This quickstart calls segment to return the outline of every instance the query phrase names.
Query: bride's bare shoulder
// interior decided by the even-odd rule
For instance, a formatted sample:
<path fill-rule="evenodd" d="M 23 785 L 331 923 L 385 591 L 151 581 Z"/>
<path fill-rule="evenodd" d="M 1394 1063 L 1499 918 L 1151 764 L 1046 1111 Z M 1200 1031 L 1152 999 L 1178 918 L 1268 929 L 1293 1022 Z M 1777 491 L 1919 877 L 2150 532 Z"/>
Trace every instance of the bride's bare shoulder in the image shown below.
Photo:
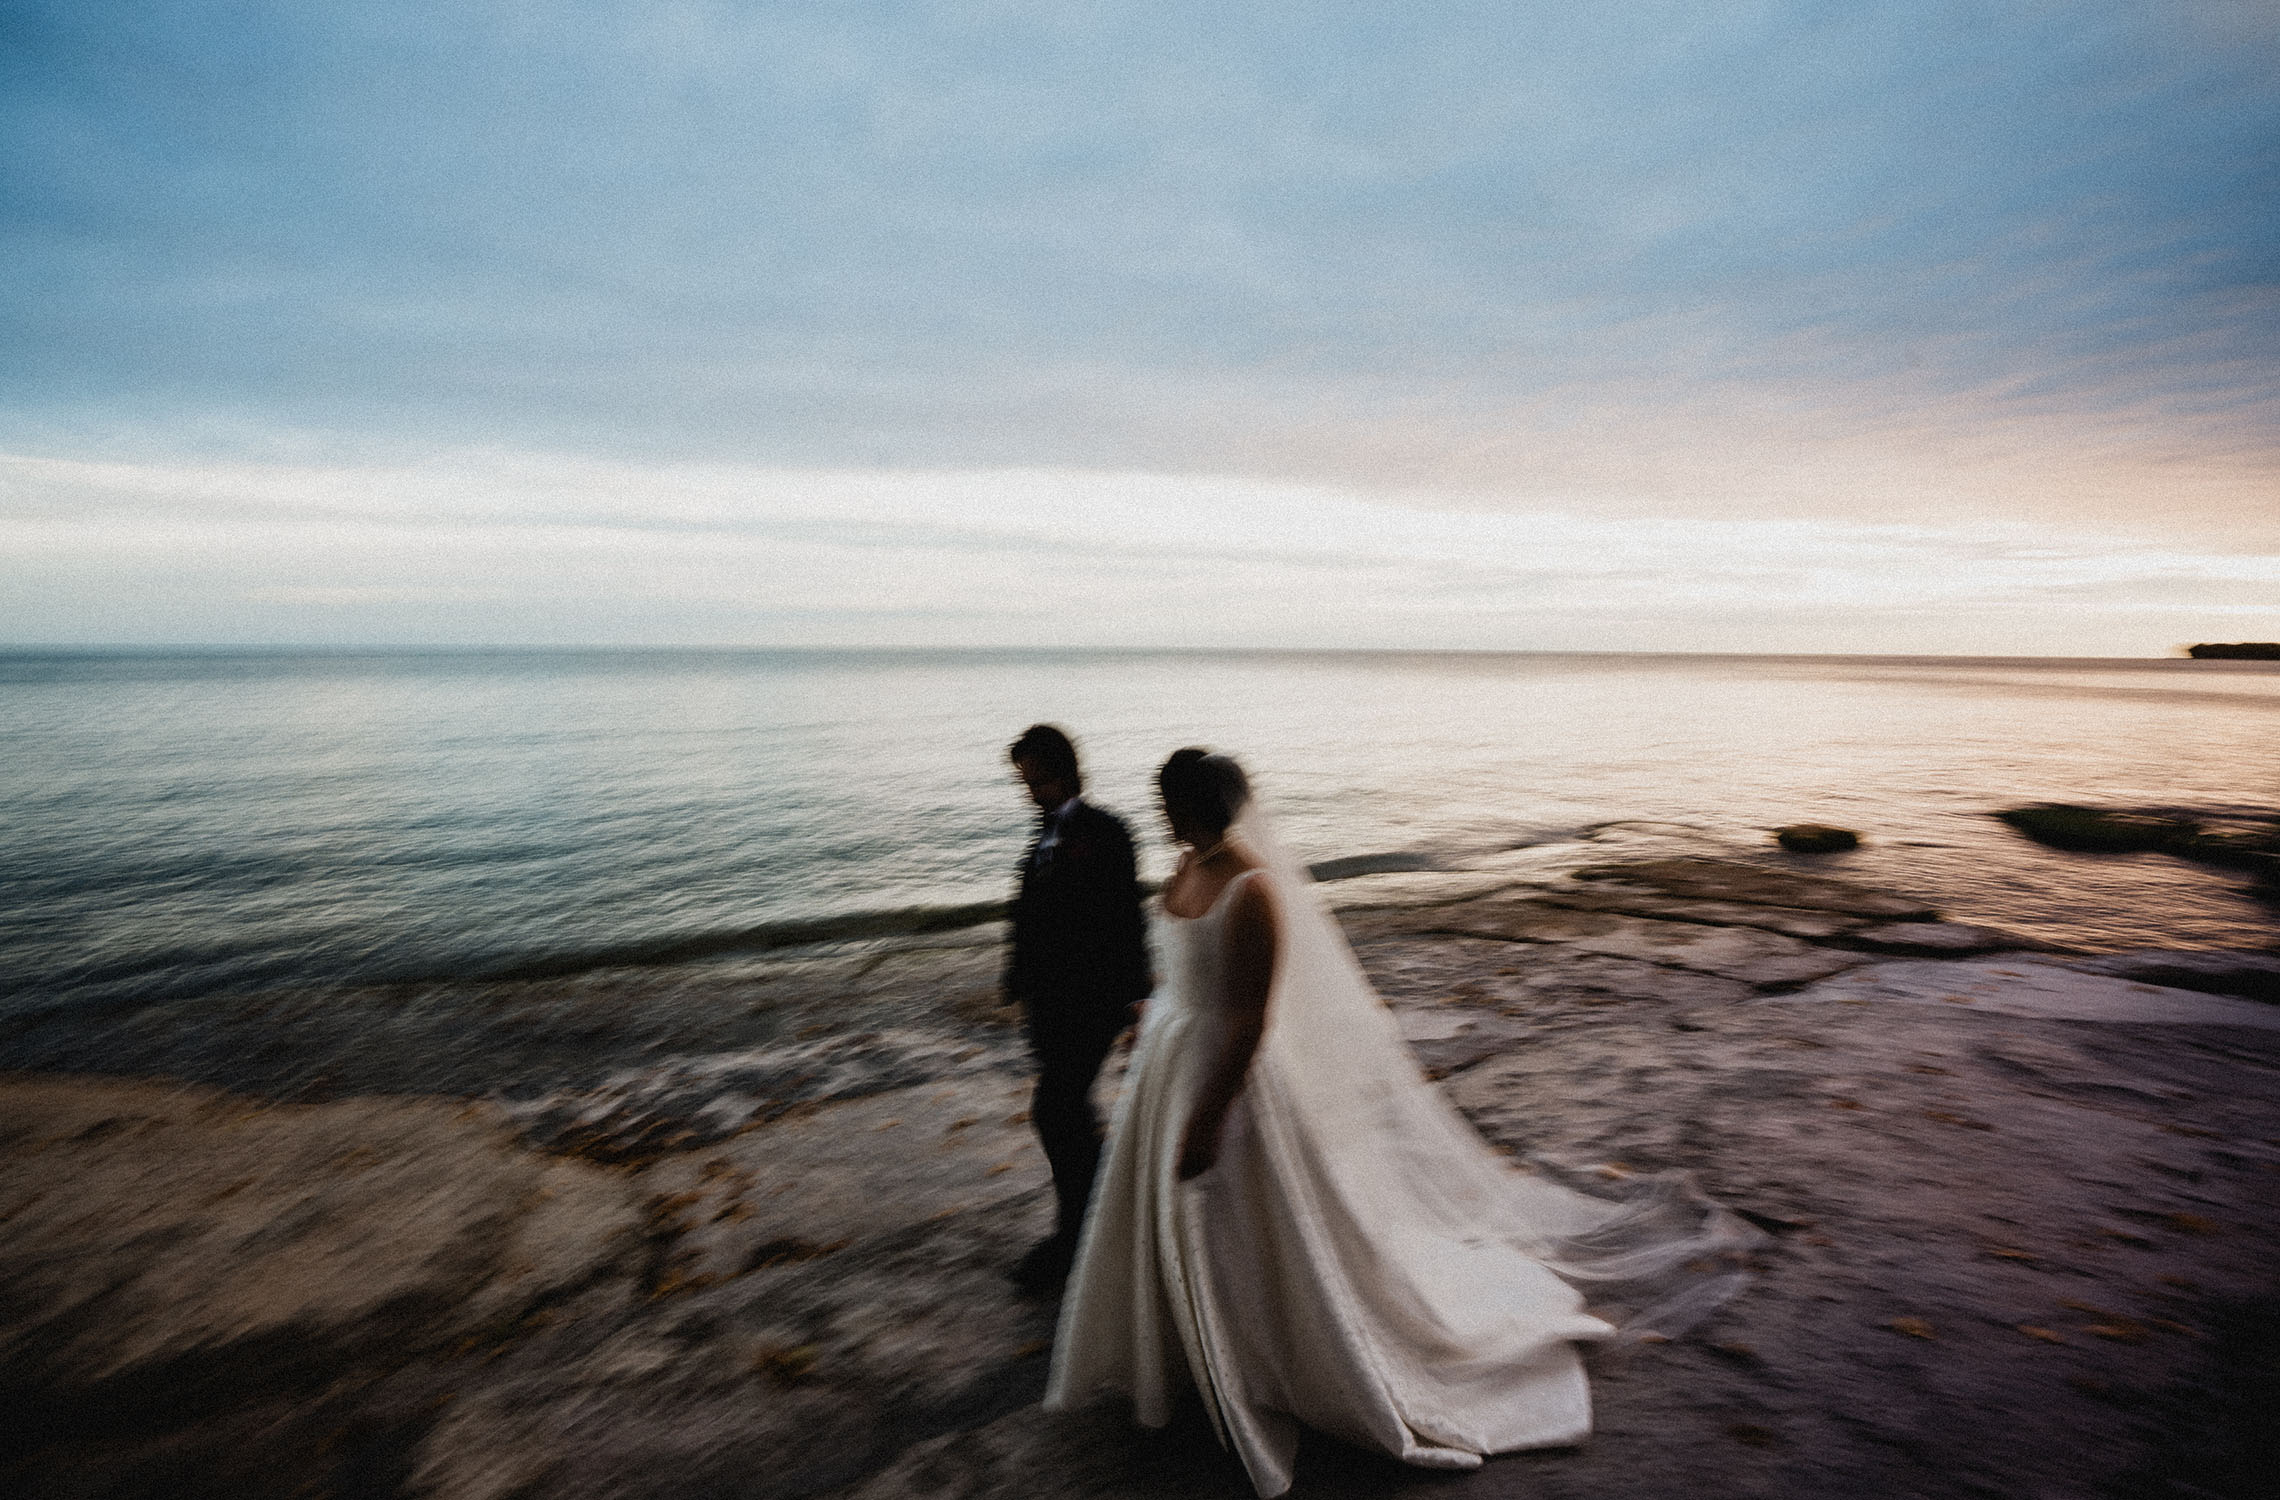
<path fill-rule="evenodd" d="M 1272 881 L 1264 866 L 1252 865 L 1235 875 L 1229 883 L 1230 921 L 1235 924 L 1259 926 L 1271 932 L 1276 926 L 1275 898 Z"/>

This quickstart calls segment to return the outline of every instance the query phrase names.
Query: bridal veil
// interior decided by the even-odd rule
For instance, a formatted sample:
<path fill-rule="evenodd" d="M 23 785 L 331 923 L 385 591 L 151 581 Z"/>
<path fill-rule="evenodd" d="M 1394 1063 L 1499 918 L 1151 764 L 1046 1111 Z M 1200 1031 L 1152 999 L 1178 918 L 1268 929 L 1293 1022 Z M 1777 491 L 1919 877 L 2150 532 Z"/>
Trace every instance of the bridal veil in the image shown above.
<path fill-rule="evenodd" d="M 1179 1391 L 1192 1387 L 1263 1496 L 1288 1488 L 1300 1424 L 1430 1467 L 1474 1467 L 1486 1453 L 1579 1442 L 1591 1425 L 1578 1342 L 1683 1331 L 1741 1284 L 1735 1253 L 1757 1240 L 1756 1230 L 1703 1198 L 1682 1174 L 1640 1177 L 1589 1194 L 1489 1146 L 1424 1075 L 1311 882 L 1253 801 L 1229 830 L 1262 866 L 1238 880 L 1267 880 L 1280 931 L 1266 1027 L 1214 1167 L 1190 1183 L 1176 1179 L 1178 1143 L 1212 1050 L 1222 903 L 1203 918 L 1165 922 L 1167 972 L 1136 1047 L 1060 1323 L 1046 1405 L 1066 1410 L 1105 1388 L 1125 1391 L 1144 1425 L 1162 1426 Z"/>

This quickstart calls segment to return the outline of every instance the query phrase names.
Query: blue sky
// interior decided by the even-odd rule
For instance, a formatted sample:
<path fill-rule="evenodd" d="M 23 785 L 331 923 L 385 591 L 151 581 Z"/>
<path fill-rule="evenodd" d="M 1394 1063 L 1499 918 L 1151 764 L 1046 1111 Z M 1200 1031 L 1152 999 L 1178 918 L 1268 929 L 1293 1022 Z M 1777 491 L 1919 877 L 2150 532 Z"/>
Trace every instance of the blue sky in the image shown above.
<path fill-rule="evenodd" d="M 2146 652 L 2191 639 L 2280 636 L 2280 11 L 2255 3 L 1474 5 L 403 3 L 0 4 L 0 640 L 1258 644 Z"/>

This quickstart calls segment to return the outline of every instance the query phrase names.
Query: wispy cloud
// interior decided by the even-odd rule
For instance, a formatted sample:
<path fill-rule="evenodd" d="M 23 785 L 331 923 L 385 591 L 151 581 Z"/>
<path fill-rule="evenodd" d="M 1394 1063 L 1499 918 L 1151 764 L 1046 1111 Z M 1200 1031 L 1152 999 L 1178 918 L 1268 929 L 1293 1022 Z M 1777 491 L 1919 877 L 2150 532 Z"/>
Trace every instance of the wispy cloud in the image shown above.
<path fill-rule="evenodd" d="M 1981 631 L 1980 650 L 2140 653 L 2173 645 L 2178 631 L 2280 608 L 2280 556 L 2214 552 L 1999 522 L 1939 527 L 1801 519 L 1721 521 L 1438 509 L 1395 497 L 1288 484 L 1057 471 L 874 473 L 573 461 L 488 453 L 406 469 L 159 468 L 0 459 L 0 629 L 24 638 L 104 641 L 184 637 L 183 619 L 253 621 L 255 639 L 474 642 L 496 639 L 788 643 L 920 643 L 1441 645 L 1562 649 L 1930 649 L 1961 628 Z"/>
<path fill-rule="evenodd" d="M 797 6 L 646 0 L 24 4 L 0 20 L 0 257 L 0 444 L 62 463 L 18 491 L 18 507 L 96 505 L 124 559 L 166 528 L 278 538 L 377 526 L 402 567 L 441 566 L 487 528 L 619 558 L 572 569 L 597 599 L 666 597 L 638 560 L 693 546 L 778 548 L 786 577 L 860 554 L 916 590 L 980 569 L 1064 632 L 1267 629 L 1224 601 L 1205 627 L 1181 570 L 1220 556 L 1285 574 L 1335 569 L 1404 641 L 1583 587 L 1629 602 L 1600 559 L 1630 557 L 1668 586 L 1659 536 L 1706 560 L 1685 596 L 1705 601 L 1756 566 L 1886 597 L 1847 548 L 1986 547 L 2026 526 L 2118 558 L 2174 541 L 2198 559 L 2280 550 L 2280 11 L 2239 0 L 1878 8 L 1821 0 L 1526 7 L 1442 0 L 1412 6 L 990 3 Z M 182 604 L 213 632 L 284 630 L 274 592 L 239 614 Z M 1073 556 L 1135 602 L 1095 612 L 1059 578 Z M 741 631 L 731 601 L 710 614 L 641 614 L 645 630 Z M 11 631 L 66 631 L 76 593 L 44 587 L 62 616 L 13 611 Z M 12 548 L 79 524 L 17 510 Z M 1955 565 L 1996 611 L 1995 551 Z M 1903 574 L 1927 609 L 1956 601 L 1930 566 Z M 308 588 L 417 590 L 413 577 Z"/>

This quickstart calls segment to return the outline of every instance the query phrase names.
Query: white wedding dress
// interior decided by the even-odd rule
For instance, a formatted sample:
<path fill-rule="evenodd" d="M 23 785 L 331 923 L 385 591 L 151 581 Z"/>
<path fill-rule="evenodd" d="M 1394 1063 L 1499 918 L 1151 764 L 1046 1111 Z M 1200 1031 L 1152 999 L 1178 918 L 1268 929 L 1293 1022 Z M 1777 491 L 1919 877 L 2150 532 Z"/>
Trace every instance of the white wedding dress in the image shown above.
<path fill-rule="evenodd" d="M 1262 1497 L 1288 1489 L 1301 1424 L 1425 1467 L 1474 1468 L 1486 1453 L 1576 1443 L 1590 1432 L 1589 1392 L 1576 1345 L 1650 1325 L 1667 1334 L 1696 1319 L 1738 1284 L 1729 1253 L 1757 1236 L 1675 1176 L 1644 1180 L 1621 1202 L 1583 1194 L 1518 1166 L 1486 1144 L 1423 1075 L 1304 874 L 1249 813 L 1234 831 L 1266 864 L 1240 876 L 1200 918 L 1165 917 L 1168 978 L 1147 1005 L 1061 1314 L 1045 1406 L 1066 1411 L 1109 1389 L 1129 1395 L 1142 1425 L 1164 1426 L 1183 1391 L 1197 1391 L 1221 1439 L 1237 1452 Z M 1183 1184 L 1175 1164 L 1195 1097 L 1225 1042 L 1223 929 L 1235 884 L 1265 880 L 1281 929 L 1266 1028 L 1211 1170 Z M 1578 1282 L 1616 1302 L 1587 1312 Z"/>

